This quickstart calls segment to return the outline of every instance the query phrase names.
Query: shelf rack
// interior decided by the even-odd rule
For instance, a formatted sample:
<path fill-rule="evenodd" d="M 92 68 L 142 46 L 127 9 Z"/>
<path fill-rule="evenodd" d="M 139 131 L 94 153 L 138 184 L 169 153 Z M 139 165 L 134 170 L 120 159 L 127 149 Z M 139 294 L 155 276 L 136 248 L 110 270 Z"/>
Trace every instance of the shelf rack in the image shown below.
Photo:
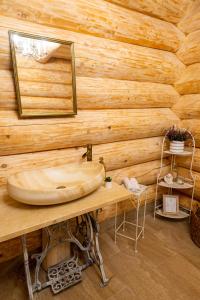
<path fill-rule="evenodd" d="M 195 183 L 195 176 L 193 175 L 192 168 L 194 159 L 195 147 L 195 141 L 193 136 L 190 131 L 187 130 L 188 134 L 190 137 L 189 142 L 190 140 L 190 147 L 185 147 L 184 151 L 180 153 L 175 153 L 167 150 L 167 137 L 168 131 L 165 135 L 162 142 L 161 158 L 161 162 L 159 172 L 157 177 L 156 192 L 154 206 L 154 220 L 156 216 L 161 216 L 166 218 L 175 219 L 184 219 L 190 217 L 192 208 L 192 204 L 194 195 Z M 172 195 L 174 190 L 191 189 L 191 199 L 189 208 L 179 204 L 179 212 L 176 214 L 167 214 L 163 212 L 162 205 L 158 199 L 158 191 L 159 187 L 166 188 L 168 189 L 168 194 Z M 174 181 L 173 184 L 167 184 L 164 180 L 163 172 L 162 173 L 163 167 L 163 160 L 166 156 L 171 158 L 171 172 L 173 172 L 176 161 L 177 156 L 187 157 L 191 157 L 190 164 L 189 173 L 189 177 L 185 177 L 177 176 L 182 179 L 183 183 L 184 184 L 180 184 Z"/>
<path fill-rule="evenodd" d="M 140 237 L 144 238 L 145 219 L 146 215 L 147 192 L 147 186 L 143 185 L 139 184 L 140 189 L 137 191 L 132 192 L 133 194 L 133 198 L 131 199 L 130 200 L 133 205 L 133 208 L 136 208 L 136 218 L 135 222 L 131 222 L 127 220 L 126 215 L 126 211 L 124 210 L 123 218 L 122 223 L 121 221 L 119 225 L 118 223 L 117 217 L 118 215 L 118 203 L 116 203 L 115 212 L 115 244 L 117 241 L 117 236 L 120 236 L 131 240 L 135 242 L 135 253 L 137 253 L 137 244 Z M 145 194 L 144 201 L 143 211 L 143 215 L 142 220 L 140 219 L 139 221 L 139 216 L 141 205 L 142 195 Z M 127 225 L 131 225 L 132 229 L 130 234 L 128 236 L 127 229 Z"/>

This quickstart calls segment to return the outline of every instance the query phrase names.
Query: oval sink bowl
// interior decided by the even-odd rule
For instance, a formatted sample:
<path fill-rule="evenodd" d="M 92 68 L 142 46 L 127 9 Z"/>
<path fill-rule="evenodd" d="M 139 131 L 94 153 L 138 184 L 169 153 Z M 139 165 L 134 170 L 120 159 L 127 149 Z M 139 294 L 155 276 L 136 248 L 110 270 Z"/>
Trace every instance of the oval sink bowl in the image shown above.
<path fill-rule="evenodd" d="M 84 162 L 82 163 L 75 163 L 49 168 L 24 171 L 11 176 L 8 179 L 7 187 L 9 196 L 20 202 L 32 205 L 52 205 L 66 202 L 74 200 L 84 196 L 92 192 L 102 185 L 104 180 L 105 174 L 104 166 L 102 164 L 93 162 Z"/>

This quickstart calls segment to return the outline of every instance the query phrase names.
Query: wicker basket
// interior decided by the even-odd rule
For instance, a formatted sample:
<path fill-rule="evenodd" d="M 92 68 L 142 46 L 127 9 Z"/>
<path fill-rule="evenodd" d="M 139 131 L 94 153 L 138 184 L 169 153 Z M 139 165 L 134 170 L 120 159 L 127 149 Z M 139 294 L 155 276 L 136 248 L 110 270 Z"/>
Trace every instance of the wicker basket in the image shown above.
<path fill-rule="evenodd" d="M 200 207 L 198 208 L 197 208 L 196 212 L 192 212 L 191 217 L 190 229 L 191 231 L 191 237 L 194 243 L 199 247 L 200 247 Z"/>

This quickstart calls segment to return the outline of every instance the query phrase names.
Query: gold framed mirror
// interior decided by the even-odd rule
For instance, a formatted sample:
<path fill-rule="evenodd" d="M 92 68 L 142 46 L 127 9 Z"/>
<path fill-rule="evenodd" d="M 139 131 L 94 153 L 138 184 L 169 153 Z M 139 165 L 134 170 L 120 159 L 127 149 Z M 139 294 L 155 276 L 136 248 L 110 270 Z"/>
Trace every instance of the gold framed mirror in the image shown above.
<path fill-rule="evenodd" d="M 75 64 L 74 57 L 74 46 L 73 42 L 60 40 L 42 36 L 35 35 L 13 31 L 9 31 L 10 44 L 14 74 L 15 87 L 17 99 L 19 115 L 23 118 L 33 117 L 68 116 L 77 114 L 76 89 Z"/>

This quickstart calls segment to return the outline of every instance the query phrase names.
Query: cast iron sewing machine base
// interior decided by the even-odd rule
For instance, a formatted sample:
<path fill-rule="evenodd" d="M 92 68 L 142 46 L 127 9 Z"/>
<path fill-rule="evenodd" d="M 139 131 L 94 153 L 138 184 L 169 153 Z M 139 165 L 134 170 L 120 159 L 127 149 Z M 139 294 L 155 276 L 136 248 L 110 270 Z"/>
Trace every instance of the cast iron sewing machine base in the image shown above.
<path fill-rule="evenodd" d="M 29 265 L 29 259 L 26 241 L 26 235 L 22 235 L 22 241 L 24 260 L 25 271 L 28 290 L 30 300 L 34 299 L 33 294 L 49 286 L 50 286 L 53 293 L 56 294 L 69 287 L 78 283 L 82 280 L 82 271 L 93 264 L 96 264 L 100 272 L 102 284 L 104 286 L 108 284 L 109 280 L 106 276 L 103 264 L 102 256 L 99 247 L 99 225 L 96 220 L 96 217 L 89 213 L 76 219 L 76 232 L 73 234 L 68 221 L 56 224 L 45 228 L 47 236 L 47 242 L 41 253 L 37 253 L 32 256 L 36 261 L 33 284 L 32 282 Z M 48 268 L 45 282 L 40 281 L 39 275 L 42 263 L 50 250 L 60 244 L 60 243 L 70 242 L 73 246 L 73 257 L 64 260 Z M 82 254 L 83 263 L 81 265 L 80 254 Z"/>

